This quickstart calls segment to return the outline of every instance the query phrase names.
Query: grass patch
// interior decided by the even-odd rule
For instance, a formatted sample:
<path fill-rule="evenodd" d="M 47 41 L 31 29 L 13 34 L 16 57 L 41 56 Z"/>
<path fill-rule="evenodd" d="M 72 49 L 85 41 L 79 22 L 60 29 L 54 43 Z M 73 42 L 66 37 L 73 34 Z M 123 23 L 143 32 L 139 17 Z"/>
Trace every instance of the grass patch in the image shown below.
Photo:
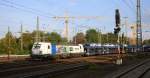
<path fill-rule="evenodd" d="M 89 63 L 89 68 L 87 69 L 94 70 L 98 68 L 98 65 L 96 64 L 91 63 L 90 65 Z"/>

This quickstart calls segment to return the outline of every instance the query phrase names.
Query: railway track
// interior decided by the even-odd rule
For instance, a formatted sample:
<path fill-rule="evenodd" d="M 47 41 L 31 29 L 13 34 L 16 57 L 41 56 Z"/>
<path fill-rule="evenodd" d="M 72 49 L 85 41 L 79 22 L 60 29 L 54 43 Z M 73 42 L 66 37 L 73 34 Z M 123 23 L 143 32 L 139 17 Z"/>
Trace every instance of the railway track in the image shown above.
<path fill-rule="evenodd" d="M 121 72 L 118 74 L 113 76 L 112 78 L 150 78 L 150 59 L 149 59 L 147 60 L 146 60 L 138 64 L 127 69 L 122 72 Z"/>
<path fill-rule="evenodd" d="M 147 70 L 143 72 L 143 74 L 138 78 L 150 78 L 150 68 L 147 69 Z"/>
<path fill-rule="evenodd" d="M 100 59 L 97 59 L 98 60 L 109 60 L 113 58 L 111 57 L 107 57 L 103 56 L 103 57 L 96 56 L 91 56 L 89 57 L 82 57 L 65 59 L 53 60 L 48 61 L 36 60 L 30 60 L 18 61 L 14 62 L 2 63 L 0 65 L 0 70 L 2 70 L 14 68 L 26 67 L 31 66 L 37 66 L 38 65 L 49 64 L 62 63 L 73 62 L 71 63 L 75 62 L 79 62 L 87 60 L 92 59 L 96 60 L 96 59 L 98 57 Z"/>
<path fill-rule="evenodd" d="M 46 64 L 50 64 L 52 62 L 46 61 L 19 61 L 21 62 L 16 62 L 6 63 L 0 64 L 0 70 L 2 70 L 14 68 L 24 67 L 29 66 L 34 66 Z"/>
<path fill-rule="evenodd" d="M 63 73 L 75 71 L 83 69 L 85 69 L 89 66 L 88 65 L 87 63 L 75 63 L 71 64 L 67 63 L 63 64 L 58 63 L 60 64 L 47 64 L 43 65 L 31 66 L 25 67 L 15 68 L 3 70 L 0 71 L 0 77 L 3 78 L 31 78 L 35 77 L 33 78 L 38 78 L 43 77 L 41 78 L 56 76 Z"/>

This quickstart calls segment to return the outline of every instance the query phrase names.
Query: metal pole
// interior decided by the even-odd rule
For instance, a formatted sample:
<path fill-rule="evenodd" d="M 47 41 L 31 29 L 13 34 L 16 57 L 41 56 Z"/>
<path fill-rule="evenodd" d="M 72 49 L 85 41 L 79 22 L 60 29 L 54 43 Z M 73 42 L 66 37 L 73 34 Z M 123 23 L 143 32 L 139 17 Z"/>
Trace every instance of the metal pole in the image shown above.
<path fill-rule="evenodd" d="M 126 39 L 125 40 L 125 44 L 127 44 L 127 40 L 128 42 L 127 37 L 127 18 L 129 17 L 124 17 L 125 21 L 125 33 Z"/>
<path fill-rule="evenodd" d="M 100 42 L 102 46 L 102 37 L 101 28 L 100 30 Z"/>
<path fill-rule="evenodd" d="M 40 41 L 39 34 L 40 36 L 39 31 L 39 17 L 37 15 L 37 23 L 36 30 L 36 34 L 35 41 L 38 42 Z"/>
<path fill-rule="evenodd" d="M 124 47 L 125 49 L 124 45 L 125 41 L 124 40 L 124 31 L 122 34 L 122 43 L 123 49 L 122 47 L 122 52 L 125 53 Z"/>
<path fill-rule="evenodd" d="M 110 43 L 108 41 L 108 37 L 109 33 L 107 33 L 107 43 Z"/>
<path fill-rule="evenodd" d="M 137 21 L 136 25 L 137 23 L 137 28 L 136 32 L 138 32 L 136 34 L 137 38 L 136 42 L 137 46 L 137 51 L 139 51 L 141 49 L 142 45 L 142 34 L 141 21 L 141 1 L 139 0 L 137 0 L 137 19 L 136 23 Z"/>
<path fill-rule="evenodd" d="M 10 47 L 10 29 L 8 25 L 8 62 L 10 59 L 10 52 L 11 54 Z"/>
<path fill-rule="evenodd" d="M 68 30 L 68 18 L 67 16 L 65 20 L 66 32 L 66 37 L 69 42 Z"/>
<path fill-rule="evenodd" d="M 108 39 L 108 32 L 107 35 L 107 44 L 109 44 Z M 110 52 L 109 49 L 109 47 L 107 47 L 107 51 Z"/>
<path fill-rule="evenodd" d="M 99 29 L 97 29 L 98 31 L 98 43 L 100 43 L 100 34 Z"/>
<path fill-rule="evenodd" d="M 45 35 L 43 30 L 43 42 L 45 42 Z"/>
<path fill-rule="evenodd" d="M 118 54 L 119 52 L 118 57 L 116 63 L 117 64 L 119 65 L 122 64 L 122 58 L 120 54 L 121 54 L 120 51 L 120 43 L 119 32 L 118 35 L 118 42 L 117 40 L 118 44 Z"/>
<path fill-rule="evenodd" d="M 120 56 L 120 38 L 119 37 L 120 33 L 118 33 L 118 41 L 117 39 L 118 44 L 118 48 L 119 58 Z"/>
<path fill-rule="evenodd" d="M 21 23 L 21 47 L 20 45 L 21 49 L 21 53 L 23 50 L 23 27 Z"/>
<path fill-rule="evenodd" d="M 76 29 L 74 29 L 75 35 L 75 46 L 76 44 L 76 38 L 77 36 Z"/>
<path fill-rule="evenodd" d="M 45 31 L 44 30 L 45 28 L 43 23 L 43 30 L 42 37 L 43 35 L 42 40 L 44 43 L 45 41 Z"/>

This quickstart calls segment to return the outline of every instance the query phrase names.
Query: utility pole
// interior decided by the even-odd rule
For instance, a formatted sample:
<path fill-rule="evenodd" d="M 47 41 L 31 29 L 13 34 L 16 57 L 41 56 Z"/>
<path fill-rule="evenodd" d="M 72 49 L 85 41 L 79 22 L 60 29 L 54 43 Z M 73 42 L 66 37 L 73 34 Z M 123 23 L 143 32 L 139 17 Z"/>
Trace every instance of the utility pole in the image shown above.
<path fill-rule="evenodd" d="M 127 40 L 128 42 L 127 37 L 128 35 L 127 34 L 128 30 L 127 32 L 127 25 L 128 27 L 127 22 L 128 17 L 124 17 L 124 24 L 125 28 L 124 26 L 125 30 L 125 34 L 126 38 L 124 42 L 126 43 L 124 44 L 127 44 Z"/>
<path fill-rule="evenodd" d="M 107 33 L 107 43 L 109 43 L 108 39 L 109 37 L 109 33 Z"/>
<path fill-rule="evenodd" d="M 141 0 L 137 0 L 137 16 L 136 25 L 137 25 L 136 29 L 137 27 L 136 32 L 136 36 L 137 40 L 136 38 L 137 51 L 141 50 L 142 46 L 142 34 L 141 21 Z"/>
<path fill-rule="evenodd" d="M 11 55 L 10 46 L 10 29 L 8 25 L 8 61 L 10 58 L 10 53 Z"/>
<path fill-rule="evenodd" d="M 21 47 L 20 45 L 21 49 L 21 53 L 23 50 L 23 25 L 21 23 Z"/>
<path fill-rule="evenodd" d="M 102 46 L 102 33 L 100 28 L 100 42 Z"/>
<path fill-rule="evenodd" d="M 41 41 L 45 42 L 45 34 L 43 30 L 43 40 Z"/>
<path fill-rule="evenodd" d="M 95 28 L 95 29 L 97 32 L 97 33 L 98 41 L 97 39 L 98 44 L 101 43 L 100 31 L 100 29 L 99 28 Z"/>
<path fill-rule="evenodd" d="M 77 41 L 76 37 L 77 39 L 77 33 L 75 27 L 73 31 L 75 33 L 74 37 L 73 41 L 74 39 L 74 43 L 76 46 Z"/>
<path fill-rule="evenodd" d="M 65 17 L 65 30 L 66 28 L 65 32 L 65 36 L 67 39 L 68 41 L 69 39 L 69 38 L 68 34 L 69 36 L 68 31 L 68 27 L 69 25 L 68 24 L 69 20 L 68 15 L 66 19 Z"/>
<path fill-rule="evenodd" d="M 45 42 L 45 37 L 46 39 L 45 34 L 45 30 L 44 32 L 45 28 L 43 24 L 43 30 L 42 37 L 42 41 Z"/>
<path fill-rule="evenodd" d="M 123 44 L 127 44 L 128 39 L 127 41 L 128 38 L 126 37 L 128 36 L 127 33 L 127 21 L 128 17 L 123 17 L 124 19 L 124 24 L 122 24 L 122 28 L 124 28 L 124 31 L 123 29 L 122 34 L 121 39 L 122 37 L 121 43 L 123 46 L 122 52 L 125 52 L 126 51 L 124 47 L 125 45 Z M 124 34 L 125 32 L 125 36 L 124 38 Z"/>
<path fill-rule="evenodd" d="M 100 30 L 98 28 L 98 43 L 100 43 Z"/>
<path fill-rule="evenodd" d="M 40 41 L 40 37 L 39 28 L 39 17 L 37 15 L 37 21 L 36 30 L 36 34 L 35 41 L 38 42 Z"/>

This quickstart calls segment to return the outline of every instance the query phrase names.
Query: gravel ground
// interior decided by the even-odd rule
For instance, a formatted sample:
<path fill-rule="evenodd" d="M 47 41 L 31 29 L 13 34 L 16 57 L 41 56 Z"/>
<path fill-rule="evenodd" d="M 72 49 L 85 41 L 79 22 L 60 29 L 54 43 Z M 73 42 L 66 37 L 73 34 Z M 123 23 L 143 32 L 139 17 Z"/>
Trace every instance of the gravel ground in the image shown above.
<path fill-rule="evenodd" d="M 147 59 L 147 57 L 145 58 L 142 57 L 144 56 L 140 56 L 142 55 L 136 57 L 135 59 L 135 57 L 131 57 L 131 56 L 124 59 L 123 58 L 123 63 L 122 65 L 118 65 L 114 64 L 114 60 L 116 59 L 116 55 L 100 55 L 102 56 L 98 56 L 84 57 L 73 58 L 65 59 L 60 59 L 56 61 L 59 62 L 68 62 L 66 63 L 71 62 L 88 62 L 89 64 L 89 68 L 85 70 L 83 70 L 72 72 L 65 74 L 54 77 L 52 78 L 85 78 L 83 77 L 90 78 L 103 78 L 114 73 L 115 72 L 119 70 L 123 70 L 127 68 L 128 66 L 133 64 L 137 64 L 141 61 L 145 59 Z M 7 65 L 6 63 L 5 65 Z M 8 64 L 9 66 L 9 63 Z M 11 65 L 10 66 L 11 68 Z"/>
<path fill-rule="evenodd" d="M 11 62 L 16 61 L 22 61 L 26 59 L 27 58 L 29 58 L 29 55 L 11 55 L 8 59 L 8 56 L 6 55 L 0 55 L 0 64 L 3 63 Z"/>
<path fill-rule="evenodd" d="M 123 60 L 123 64 L 121 65 L 117 65 L 113 63 L 93 63 L 89 62 L 89 66 L 90 65 L 88 69 L 74 72 L 69 72 L 71 73 L 60 75 L 52 78 L 107 78 L 108 75 L 112 75 L 114 73 L 118 71 L 123 70 L 129 67 L 130 66 L 134 65 L 132 64 L 137 64 L 142 61 L 148 58 L 143 58 L 139 57 L 141 58 L 137 57 L 139 58 L 129 57 L 124 59 Z"/>

